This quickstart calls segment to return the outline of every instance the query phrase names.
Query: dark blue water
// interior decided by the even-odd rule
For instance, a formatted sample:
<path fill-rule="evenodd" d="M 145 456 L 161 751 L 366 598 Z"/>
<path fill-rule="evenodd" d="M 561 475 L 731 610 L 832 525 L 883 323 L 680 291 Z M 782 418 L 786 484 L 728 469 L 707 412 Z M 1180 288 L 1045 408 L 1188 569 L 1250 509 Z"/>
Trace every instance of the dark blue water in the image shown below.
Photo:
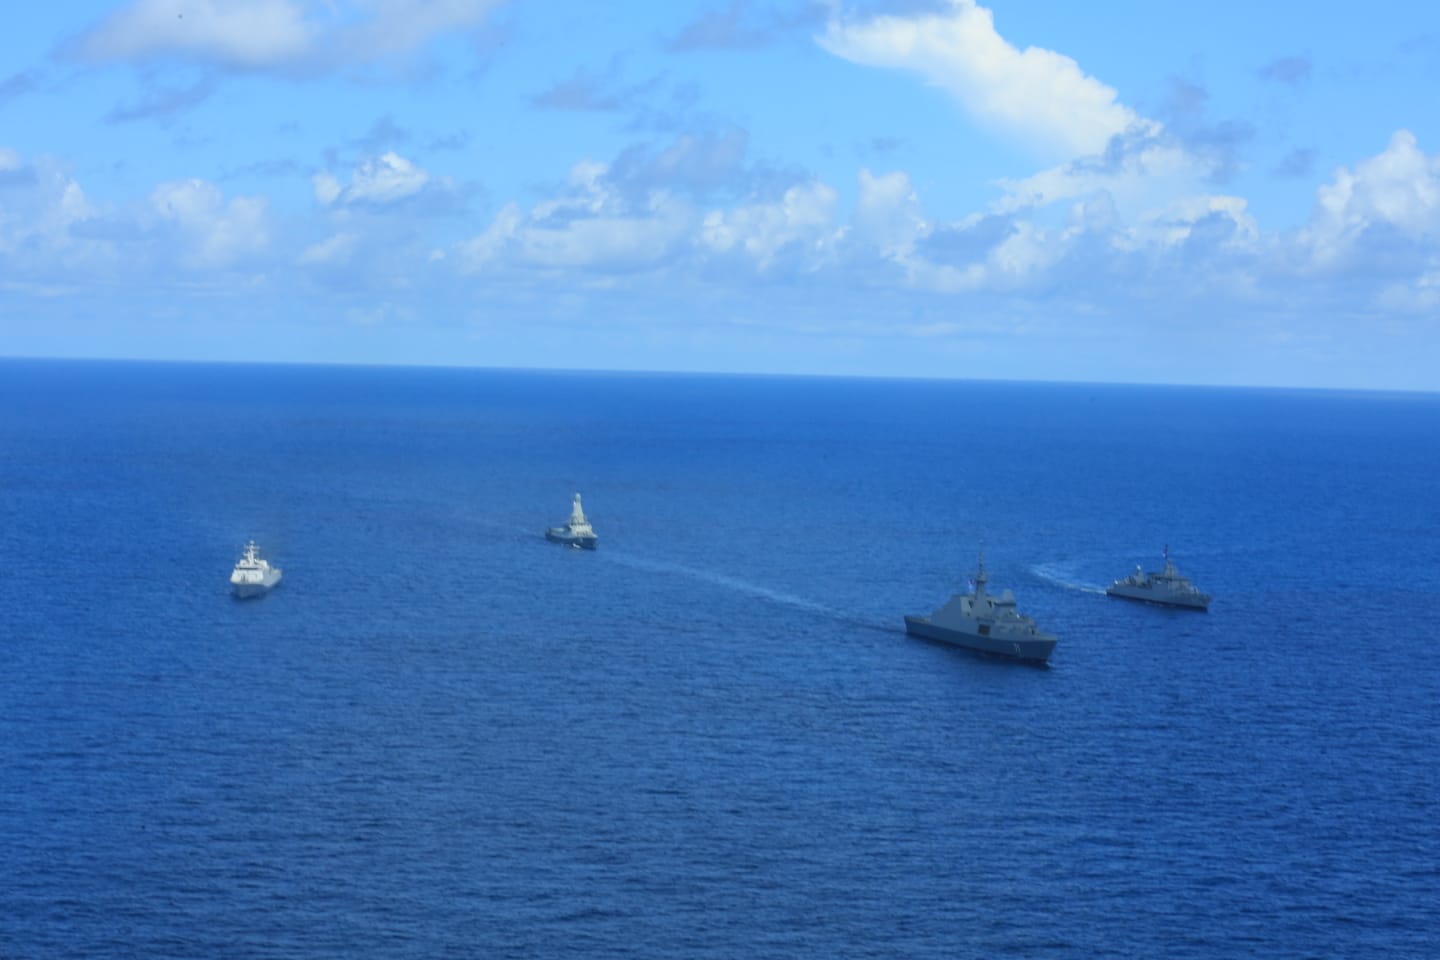
<path fill-rule="evenodd" d="M 1440 950 L 1440 659 L 1440 396 L 1086 386 L 0 361 L 0 955 L 7 957 L 1238 957 L 1423 957 Z M 992 580 L 1061 639 L 1049 670 L 1009 664 L 906 638 L 900 615 L 928 611 L 965 580 L 982 537 Z M 1164 611 L 1105 598 L 1098 589 L 1170 545 L 1180 568 L 1217 597 L 1209 614 Z M 286 571 L 283 585 L 257 602 L 227 596 L 228 571 L 250 536 Z M 603 541 L 593 555 L 542 541 L 578 489 Z"/>

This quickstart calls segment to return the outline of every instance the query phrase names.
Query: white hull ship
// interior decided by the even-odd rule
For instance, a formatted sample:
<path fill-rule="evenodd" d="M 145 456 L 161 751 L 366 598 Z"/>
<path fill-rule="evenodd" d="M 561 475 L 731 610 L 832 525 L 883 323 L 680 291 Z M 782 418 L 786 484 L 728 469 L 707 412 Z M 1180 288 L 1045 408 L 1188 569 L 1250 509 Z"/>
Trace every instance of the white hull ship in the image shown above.
<path fill-rule="evenodd" d="M 248 598 L 262 595 L 279 583 L 282 577 L 282 570 L 269 564 L 266 560 L 259 558 L 257 544 L 252 540 L 246 546 L 242 556 L 233 569 L 230 579 L 233 593 L 238 598 Z"/>
<path fill-rule="evenodd" d="M 972 593 L 955 595 L 928 617 L 904 616 L 908 634 L 946 643 L 978 652 L 1042 664 L 1047 662 L 1057 642 L 1056 636 L 1040 631 L 1033 619 L 1018 612 L 1013 594 L 1008 588 L 997 598 L 988 594 L 982 551 L 980 555 Z"/>
<path fill-rule="evenodd" d="M 1189 579 L 1181 575 L 1168 557 L 1168 544 L 1163 550 L 1164 566 L 1161 571 L 1145 573 L 1138 564 L 1134 573 L 1123 579 L 1115 580 L 1105 592 L 1111 596 L 1168 606 L 1206 611 L 1212 597 L 1198 590 Z"/>
<path fill-rule="evenodd" d="M 592 550 L 596 549 L 598 538 L 584 514 L 581 504 L 581 496 L 578 492 L 574 494 L 571 514 L 567 523 L 563 526 L 547 528 L 545 535 L 547 540 L 579 548 Z"/>

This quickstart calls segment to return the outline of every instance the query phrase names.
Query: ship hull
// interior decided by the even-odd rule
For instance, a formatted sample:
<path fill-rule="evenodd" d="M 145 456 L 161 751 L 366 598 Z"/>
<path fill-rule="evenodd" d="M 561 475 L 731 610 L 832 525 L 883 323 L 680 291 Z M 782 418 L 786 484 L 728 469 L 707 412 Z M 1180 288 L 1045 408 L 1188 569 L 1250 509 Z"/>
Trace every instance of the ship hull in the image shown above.
<path fill-rule="evenodd" d="M 552 542 L 578 547 L 582 549 L 595 550 L 599 539 L 593 536 L 585 537 L 578 537 L 551 529 L 546 531 L 546 539 Z"/>
<path fill-rule="evenodd" d="M 1032 663 L 1047 663 L 1056 644 L 1056 640 L 1049 638 L 1026 638 L 1010 639 L 1003 636 L 985 636 L 938 626 L 925 617 L 904 616 L 907 634 L 944 643 L 977 652 Z"/>
<path fill-rule="evenodd" d="M 1176 608 L 1197 610 L 1203 612 L 1208 610 L 1209 597 L 1168 597 L 1147 592 L 1132 591 L 1124 587 L 1112 586 L 1105 591 L 1109 596 L 1156 605 Z"/>
<path fill-rule="evenodd" d="M 281 578 L 278 573 L 261 581 L 244 581 L 240 582 L 232 581 L 232 592 L 237 599 L 247 599 L 262 596 L 279 583 Z"/>

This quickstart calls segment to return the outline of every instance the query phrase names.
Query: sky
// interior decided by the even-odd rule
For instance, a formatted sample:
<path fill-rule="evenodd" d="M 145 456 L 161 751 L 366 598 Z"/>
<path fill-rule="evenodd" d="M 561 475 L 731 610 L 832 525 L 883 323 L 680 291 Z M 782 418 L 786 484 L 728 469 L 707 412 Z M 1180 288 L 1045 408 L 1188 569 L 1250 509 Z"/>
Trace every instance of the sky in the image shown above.
<path fill-rule="evenodd" d="M 929 0 L 689 0 L 626 4 L 533 0 L 61 0 L 10 6 L 0 36 L 0 356 L 360 363 L 1440 390 L 1440 6 L 1384 0 L 1279 4 Z"/>

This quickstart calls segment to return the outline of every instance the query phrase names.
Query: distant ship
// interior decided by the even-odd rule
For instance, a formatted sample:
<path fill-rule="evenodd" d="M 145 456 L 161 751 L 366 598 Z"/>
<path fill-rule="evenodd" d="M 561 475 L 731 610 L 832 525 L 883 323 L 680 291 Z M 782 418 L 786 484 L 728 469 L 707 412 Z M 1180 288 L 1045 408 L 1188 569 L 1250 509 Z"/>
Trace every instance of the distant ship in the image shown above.
<path fill-rule="evenodd" d="M 976 651 L 1038 663 L 1047 662 L 1057 642 L 1056 636 L 1039 631 L 1033 619 L 1018 612 L 1012 592 L 1008 589 L 997 599 L 986 592 L 987 579 L 981 550 L 972 593 L 955 595 L 928 617 L 904 616 L 908 635 L 935 640 Z"/>
<path fill-rule="evenodd" d="M 568 522 L 563 526 L 547 528 L 545 535 L 548 540 L 585 549 L 593 550 L 597 547 L 598 538 L 584 514 L 581 503 L 581 496 L 578 492 L 574 494 L 572 508 Z"/>
<path fill-rule="evenodd" d="M 257 545 L 252 539 L 244 549 L 244 553 L 233 569 L 230 580 L 235 597 L 246 598 L 262 595 L 281 581 L 282 569 L 272 566 L 265 560 L 259 558 Z"/>
<path fill-rule="evenodd" d="M 1124 579 L 1116 580 L 1106 591 L 1107 595 L 1157 604 L 1206 611 L 1212 597 L 1198 590 L 1189 579 L 1180 574 L 1169 558 L 1167 545 L 1163 550 L 1164 566 L 1162 571 L 1145 573 L 1138 564 L 1135 572 Z"/>

